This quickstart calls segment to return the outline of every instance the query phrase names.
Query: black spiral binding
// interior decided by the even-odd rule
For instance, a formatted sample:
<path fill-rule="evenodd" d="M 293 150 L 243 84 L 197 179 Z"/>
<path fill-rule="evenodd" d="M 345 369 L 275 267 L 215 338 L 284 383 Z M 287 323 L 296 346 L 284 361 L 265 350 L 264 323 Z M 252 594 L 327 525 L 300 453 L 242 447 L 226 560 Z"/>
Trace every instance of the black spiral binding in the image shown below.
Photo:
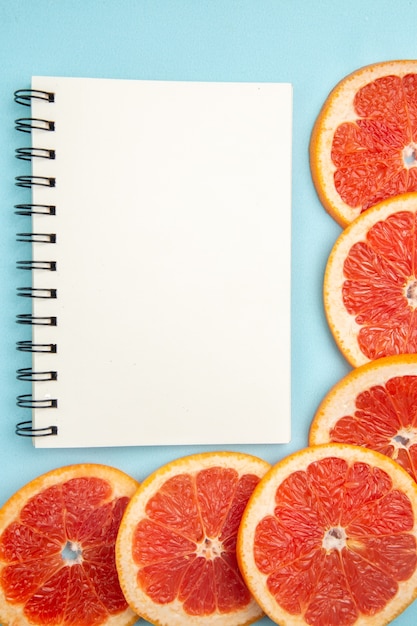
<path fill-rule="evenodd" d="M 42 176 L 25 175 L 16 177 L 16 184 L 17 186 L 30 189 L 36 185 L 38 186 L 51 187 L 55 187 L 55 178 L 51 178 Z"/>
<path fill-rule="evenodd" d="M 34 129 L 53 133 L 56 124 L 50 120 L 31 117 L 23 117 L 15 120 L 15 129 L 21 132 L 31 133 Z M 55 95 L 49 92 L 35 89 L 22 89 L 16 91 L 14 95 L 15 102 L 21 105 L 30 107 L 33 100 L 40 100 L 49 103 L 55 102 Z M 16 424 L 16 432 L 19 436 L 28 437 L 44 437 L 58 434 L 58 426 L 52 425 L 42 428 L 34 428 L 31 420 L 26 420 Z M 59 375 L 56 370 L 35 371 L 31 368 L 19 368 L 16 373 L 18 380 L 29 382 L 56 381 Z M 23 147 L 17 149 L 15 157 L 23 161 L 31 161 L 35 159 L 55 160 L 55 150 L 50 148 Z M 56 216 L 56 206 L 47 204 L 26 203 L 15 205 L 15 213 L 22 216 L 42 215 Z M 48 409 L 58 407 L 57 398 L 35 399 L 32 394 L 24 394 L 17 397 L 17 406 L 26 409 Z M 54 177 L 50 177 L 30 175 L 17 176 L 15 182 L 18 187 L 28 189 L 38 186 L 54 188 L 56 182 Z M 20 352 L 31 353 L 42 353 L 57 354 L 57 345 L 53 343 L 35 343 L 31 341 L 18 341 L 16 347 Z M 36 316 L 31 313 L 18 314 L 16 320 L 18 324 L 34 326 L 57 326 L 57 318 L 53 316 Z M 18 287 L 17 293 L 21 297 L 30 298 L 53 299 L 57 298 L 57 290 L 53 288 L 35 288 L 31 286 Z M 17 268 L 22 270 L 55 272 L 57 268 L 55 260 L 23 260 L 17 262 Z M 44 233 L 24 232 L 17 234 L 17 241 L 34 244 L 56 243 L 56 233 Z"/>
<path fill-rule="evenodd" d="M 16 103 L 26 106 L 31 106 L 31 100 L 36 99 L 52 103 L 55 101 L 55 94 L 41 90 L 31 89 L 20 89 L 15 92 L 14 97 Z"/>
<path fill-rule="evenodd" d="M 21 368 L 17 370 L 17 376 L 18 380 L 34 382 L 32 381 L 44 381 L 57 380 L 57 372 L 52 370 L 39 372 L 35 372 L 32 368 Z"/>
<path fill-rule="evenodd" d="M 29 133 L 34 129 L 38 130 L 53 131 L 55 130 L 55 126 L 54 122 L 37 118 L 20 118 L 15 120 L 16 129 L 22 132 Z"/>
<path fill-rule="evenodd" d="M 31 314 L 19 314 L 16 319 L 17 323 L 24 325 L 53 326 L 57 326 L 57 318 L 53 316 L 48 317 L 34 316 Z"/>
<path fill-rule="evenodd" d="M 17 233 L 17 241 L 27 243 L 56 243 L 56 233 L 37 233 L 29 232 L 27 233 Z"/>
<path fill-rule="evenodd" d="M 32 426 L 32 422 L 30 420 L 17 423 L 15 432 L 20 436 L 25 437 L 41 437 L 53 435 L 58 435 L 58 430 L 56 426 L 50 426 L 43 428 L 34 429 Z"/>
<path fill-rule="evenodd" d="M 17 269 L 32 270 L 43 270 L 56 271 L 56 261 L 47 261 L 32 260 L 28 261 L 17 261 Z"/>
<path fill-rule="evenodd" d="M 20 148 L 16 149 L 16 157 L 21 160 L 30 161 L 35 157 L 38 158 L 43 158 L 51 160 L 55 160 L 55 150 L 50 149 L 29 147 Z"/>
<path fill-rule="evenodd" d="M 17 342 L 17 350 L 24 352 L 29 352 L 31 353 L 35 352 L 52 353 L 57 353 L 57 345 L 53 343 L 41 344 L 36 344 L 29 340 L 24 340 L 26 341 L 21 341 Z"/>
<path fill-rule="evenodd" d="M 56 207 L 53 205 L 47 205 L 28 203 L 23 204 L 19 204 L 15 205 L 15 214 L 25 216 L 30 216 L 35 214 L 42 215 L 56 215 Z"/>

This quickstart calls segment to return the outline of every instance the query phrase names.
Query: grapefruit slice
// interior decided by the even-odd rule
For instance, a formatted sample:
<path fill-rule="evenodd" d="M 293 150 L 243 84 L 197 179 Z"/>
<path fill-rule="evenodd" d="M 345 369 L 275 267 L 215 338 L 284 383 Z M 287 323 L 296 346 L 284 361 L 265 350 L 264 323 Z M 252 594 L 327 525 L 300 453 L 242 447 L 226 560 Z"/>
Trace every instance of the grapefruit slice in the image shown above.
<path fill-rule="evenodd" d="M 237 551 L 240 568 L 250 590 L 269 617 L 281 626 L 385 626 L 413 601 L 417 594 L 417 485 L 405 470 L 386 456 L 366 448 L 339 444 L 329 444 L 304 449 L 280 461 L 268 472 L 255 489 L 243 514 L 238 536 Z"/>
<path fill-rule="evenodd" d="M 361 215 L 340 234 L 329 256 L 324 277 L 324 306 L 327 320 L 336 342 L 343 354 L 352 365 L 358 366 L 375 359 L 396 354 L 417 353 L 417 225 L 416 221 L 417 193 L 411 193 L 389 199 L 369 209 Z"/>
<path fill-rule="evenodd" d="M 373 449 L 389 456 L 398 463 L 417 481 L 417 355 L 400 355 L 378 359 L 353 370 L 333 387 L 320 404 L 311 424 L 309 436 L 309 445 L 318 445 L 332 442 L 353 444 Z"/>
<path fill-rule="evenodd" d="M 126 598 L 134 611 L 152 623 L 161 626 L 237 626 L 250 624 L 264 615 L 251 596 L 238 569 L 235 550 L 237 533 L 242 513 L 254 488 L 270 466 L 263 460 L 246 454 L 225 452 L 202 453 L 184 457 L 160 467 L 143 482 L 129 504 L 121 524 L 116 546 L 116 559 L 120 582 Z"/>
<path fill-rule="evenodd" d="M 139 485 L 133 478 L 114 468 L 96 464 L 80 464 L 55 469 L 37 478 L 23 487 L 8 500 L 0 511 L 0 620 L 2 624 L 64 626 L 123 626 L 135 623 L 137 618 L 126 602 L 119 585 L 115 560 L 115 541 L 122 516 L 129 500 Z"/>
<path fill-rule="evenodd" d="M 353 72 L 336 85 L 327 98 L 313 128 L 310 145 L 310 160 L 312 177 L 321 202 L 331 215 L 344 227 L 364 211 L 387 198 L 417 189 L 417 60 L 397 60 L 372 64 Z"/>

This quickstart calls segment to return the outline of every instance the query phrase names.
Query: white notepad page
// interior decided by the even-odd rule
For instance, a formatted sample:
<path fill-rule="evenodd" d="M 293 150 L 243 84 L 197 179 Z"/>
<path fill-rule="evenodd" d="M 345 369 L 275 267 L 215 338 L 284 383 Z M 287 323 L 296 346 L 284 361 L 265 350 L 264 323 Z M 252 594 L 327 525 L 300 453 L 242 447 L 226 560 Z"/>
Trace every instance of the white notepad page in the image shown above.
<path fill-rule="evenodd" d="M 34 399 L 57 398 L 57 407 L 33 409 L 33 427 L 40 428 L 57 425 L 58 435 L 33 439 L 35 446 L 48 447 L 203 444 L 281 443 L 290 439 L 290 296 L 291 142 L 292 92 L 290 84 L 209 83 L 34 77 L 31 88 L 55 92 L 55 103 L 32 100 L 32 117 L 55 121 L 55 131 L 32 130 L 32 146 L 56 150 L 56 160 L 33 159 L 32 174 L 57 178 L 55 188 L 34 187 L 33 202 L 56 205 L 56 216 L 33 215 L 33 233 L 56 233 L 56 244 L 33 243 L 33 259 L 56 261 L 57 271 L 33 271 L 33 286 L 57 289 L 57 300 L 33 299 L 34 316 L 57 316 L 57 326 L 33 326 L 34 343 L 57 343 L 57 354 L 34 354 L 34 371 L 56 370 L 58 380 L 33 383 Z"/>

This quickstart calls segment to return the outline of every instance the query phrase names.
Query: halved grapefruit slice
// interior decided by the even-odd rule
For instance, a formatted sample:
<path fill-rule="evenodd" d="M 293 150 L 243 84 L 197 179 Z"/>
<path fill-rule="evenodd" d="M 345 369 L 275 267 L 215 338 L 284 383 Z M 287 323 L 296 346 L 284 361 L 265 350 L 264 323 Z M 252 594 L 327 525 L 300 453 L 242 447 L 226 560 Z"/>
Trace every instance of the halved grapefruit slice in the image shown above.
<path fill-rule="evenodd" d="M 313 180 L 322 204 L 335 219 L 344 227 L 364 211 L 385 199 L 399 194 L 417 190 L 417 60 L 397 60 L 377 63 L 358 69 L 338 83 L 327 98 L 313 128 L 310 145 L 310 161 Z"/>
<path fill-rule="evenodd" d="M 342 232 L 334 244 L 327 263 L 324 279 L 324 306 L 327 320 L 336 342 L 343 354 L 354 367 L 375 359 L 396 354 L 417 353 L 417 193 L 411 193 L 389 199 L 364 212 Z"/>
<path fill-rule="evenodd" d="M 235 550 L 237 533 L 242 513 L 254 488 L 270 466 L 259 458 L 236 452 L 210 452 L 180 458 L 161 467 L 144 480 L 128 506 L 120 528 L 116 549 L 116 556 L 120 582 L 126 598 L 134 611 L 152 623 L 161 626 L 241 626 L 250 624 L 261 617 L 263 613 L 250 594 L 238 569 Z"/>
<path fill-rule="evenodd" d="M 271 619 L 282 626 L 385 626 L 413 601 L 417 594 L 417 485 L 405 470 L 386 456 L 363 447 L 337 444 L 329 444 L 301 450 L 277 463 L 264 477 L 254 491 L 243 514 L 238 536 L 237 551 L 240 568 L 249 588 L 260 605 Z"/>
<path fill-rule="evenodd" d="M 17 626 L 31 625 L 66 626 L 125 626 L 135 623 L 137 617 L 127 604 L 119 584 L 115 560 L 115 543 L 120 521 L 129 500 L 139 485 L 134 479 L 117 469 L 99 464 L 79 464 L 55 469 L 35 479 L 23 487 L 7 501 L 0 511 L 0 619 L 2 624 Z"/>
<path fill-rule="evenodd" d="M 310 427 L 309 440 L 310 445 L 318 445 L 332 442 L 353 444 L 373 449 L 389 456 L 403 467 L 417 482 L 417 355 L 397 355 L 376 360 L 354 369 L 336 384 L 328 393 L 319 406 Z"/>

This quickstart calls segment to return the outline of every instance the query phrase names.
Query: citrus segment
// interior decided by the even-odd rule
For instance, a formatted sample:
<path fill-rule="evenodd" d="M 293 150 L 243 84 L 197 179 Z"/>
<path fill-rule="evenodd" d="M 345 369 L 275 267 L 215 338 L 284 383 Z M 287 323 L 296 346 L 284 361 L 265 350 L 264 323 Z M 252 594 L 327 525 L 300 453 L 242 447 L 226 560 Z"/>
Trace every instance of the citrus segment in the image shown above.
<path fill-rule="evenodd" d="M 410 193 L 384 201 L 362 214 L 340 234 L 329 256 L 324 277 L 324 304 L 327 320 L 337 344 L 344 355 L 352 365 L 357 366 L 374 359 L 397 354 L 417 352 L 417 219 L 417 193 Z"/>
<path fill-rule="evenodd" d="M 372 450 L 351 445 L 329 444 L 301 450 L 277 463 L 265 476 L 254 490 L 243 515 L 238 535 L 237 552 L 240 569 L 251 592 L 269 617 L 281 626 L 382 626 L 388 623 L 411 603 L 417 594 L 417 484 L 400 466 L 387 457 Z"/>
<path fill-rule="evenodd" d="M 314 126 L 310 144 L 310 161 L 313 180 L 323 206 L 344 227 L 364 211 L 387 198 L 411 191 L 417 191 L 417 60 L 397 60 L 373 64 L 356 70 L 339 82 L 327 97 Z"/>
<path fill-rule="evenodd" d="M 311 424 L 309 436 L 309 445 L 315 445 L 333 442 L 338 443 L 348 443 L 374 449 L 394 459 L 417 481 L 417 355 L 400 355 L 378 359 L 353 370 L 335 385 L 328 393 L 319 406 Z"/>
<path fill-rule="evenodd" d="M 252 598 L 239 572 L 236 556 L 236 539 L 242 513 L 253 490 L 270 466 L 264 461 L 254 456 L 232 452 L 216 452 L 191 455 L 174 461 L 158 469 L 143 482 L 129 504 L 121 524 L 116 546 L 116 558 L 120 581 L 124 594 L 134 611 L 152 623 L 162 626 L 210 625 L 223 626 L 234 626 L 250 624 L 262 616 L 262 611 Z"/>
<path fill-rule="evenodd" d="M 130 498 L 138 486 L 135 480 L 117 469 L 98 464 L 80 464 L 57 469 L 40 476 L 20 489 L 0 510 L 0 619 L 3 624 L 23 625 L 32 624 L 55 626 L 88 626 L 133 624 L 138 619 L 128 606 L 120 587 L 115 561 L 115 543 L 122 516 Z"/>

